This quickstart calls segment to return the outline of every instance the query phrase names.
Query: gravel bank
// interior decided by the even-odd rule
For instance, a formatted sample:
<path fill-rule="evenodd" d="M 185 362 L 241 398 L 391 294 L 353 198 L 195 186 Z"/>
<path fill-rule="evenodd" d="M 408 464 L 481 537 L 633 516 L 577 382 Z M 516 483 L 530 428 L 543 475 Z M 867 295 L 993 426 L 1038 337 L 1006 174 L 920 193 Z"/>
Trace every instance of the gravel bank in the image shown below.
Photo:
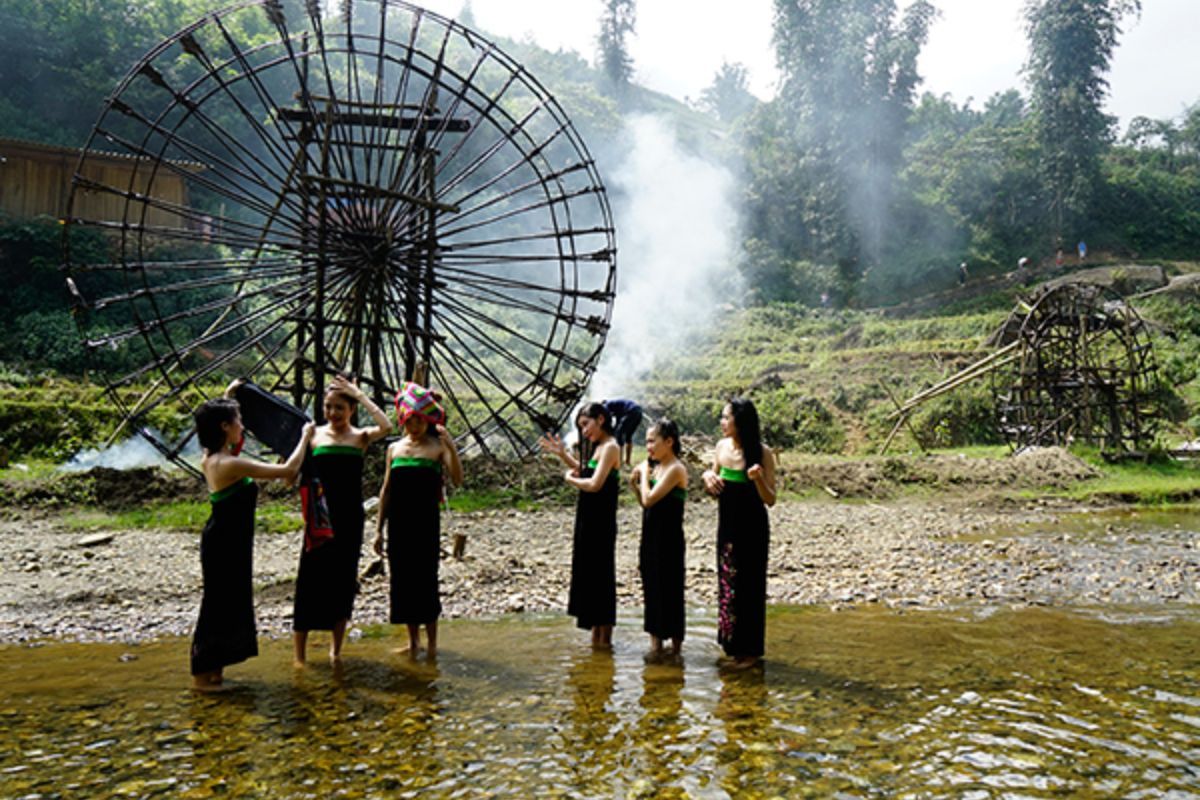
<path fill-rule="evenodd" d="M 944 502 L 786 502 L 773 509 L 769 594 L 771 603 L 835 605 L 861 603 L 922 606 L 970 604 L 1194 604 L 1200 599 L 1200 554 L 1195 533 L 1169 530 L 1133 533 L 1116 528 L 1085 536 L 1055 532 L 1056 517 L 1069 510 L 1038 504 L 987 507 L 961 499 Z M 52 514 L 12 511 L 0 525 L 0 642 L 11 643 L 47 638 L 128 641 L 190 633 L 200 600 L 198 532 L 113 530 L 86 534 L 63 529 Z M 569 578 L 572 509 L 535 512 L 495 511 L 451 515 L 444 524 L 446 552 L 452 533 L 469 537 L 463 560 L 443 559 L 441 581 L 446 617 L 564 610 Z M 285 635 L 290 631 L 292 589 L 300 536 L 258 535 L 255 559 L 259 627 L 264 634 Z M 709 607 L 715 603 L 715 503 L 704 498 L 688 504 L 688 605 Z M 619 604 L 639 607 L 641 590 L 636 564 L 640 517 L 636 507 L 620 508 L 618 554 Z M 387 578 L 381 574 L 364 580 L 354 619 L 357 624 L 382 623 L 387 619 Z M 1034 523 L 1017 535 L 1003 529 L 1017 523 Z M 374 556 L 364 553 L 364 569 Z"/>

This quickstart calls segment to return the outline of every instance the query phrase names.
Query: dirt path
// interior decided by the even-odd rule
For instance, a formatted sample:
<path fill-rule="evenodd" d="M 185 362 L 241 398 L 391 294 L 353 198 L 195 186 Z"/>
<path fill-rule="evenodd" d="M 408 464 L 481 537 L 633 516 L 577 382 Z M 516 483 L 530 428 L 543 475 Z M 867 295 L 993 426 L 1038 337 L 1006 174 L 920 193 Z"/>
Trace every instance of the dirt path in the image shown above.
<path fill-rule="evenodd" d="M 919 606 L 970 604 L 1190 604 L 1200 602 L 1200 555 L 1195 534 L 1183 532 L 1130 533 L 1117 530 L 1080 537 L 1052 532 L 1057 516 L 1069 510 L 1040 504 L 983 506 L 956 499 L 944 501 L 780 503 L 771 513 L 772 537 L 768 592 L 771 603 L 828 604 L 876 603 Z M 11 511 L 0 525 L 0 642 L 12 643 L 54 637 L 83 640 L 135 640 L 190 633 L 200 598 L 198 533 L 119 530 L 84 535 L 59 526 L 54 515 Z M 563 611 L 570 574 L 571 509 L 532 512 L 493 511 L 453 515 L 445 524 L 445 535 L 467 534 L 466 557 L 442 561 L 441 584 L 446 617 L 477 616 L 526 611 Z M 255 568 L 259 629 L 278 636 L 288 632 L 299 536 L 275 534 L 256 538 Z M 686 521 L 689 606 L 715 604 L 715 503 L 704 498 L 688 504 Z M 623 505 L 619 520 L 618 560 L 619 604 L 639 607 L 642 593 L 636 565 L 640 522 L 636 508 Z M 380 575 L 364 580 L 354 619 L 360 625 L 387 620 L 387 578 Z M 1011 536 L 1003 528 L 1024 522 L 1033 523 L 1026 532 Z M 363 567 L 374 558 L 365 551 Z"/>

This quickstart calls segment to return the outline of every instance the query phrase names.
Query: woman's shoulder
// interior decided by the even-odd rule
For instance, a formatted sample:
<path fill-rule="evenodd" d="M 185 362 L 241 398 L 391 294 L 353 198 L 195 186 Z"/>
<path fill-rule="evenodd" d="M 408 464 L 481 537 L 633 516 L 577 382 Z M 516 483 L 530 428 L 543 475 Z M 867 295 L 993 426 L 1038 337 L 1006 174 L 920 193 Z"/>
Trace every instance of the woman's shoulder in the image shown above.
<path fill-rule="evenodd" d="M 236 474 L 236 464 L 238 457 L 222 452 L 205 454 L 201 462 L 201 469 L 210 491 L 216 491 L 240 476 Z"/>

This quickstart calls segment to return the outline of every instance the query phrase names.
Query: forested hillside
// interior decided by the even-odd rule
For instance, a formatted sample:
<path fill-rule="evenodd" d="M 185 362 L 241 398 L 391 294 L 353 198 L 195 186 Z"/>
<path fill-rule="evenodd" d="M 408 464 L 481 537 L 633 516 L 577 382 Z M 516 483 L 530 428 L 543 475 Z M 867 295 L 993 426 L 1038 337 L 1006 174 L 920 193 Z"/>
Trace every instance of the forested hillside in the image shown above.
<path fill-rule="evenodd" d="M 634 0 L 606 3 L 605 19 L 595 20 L 601 48 L 597 54 L 545 51 L 529 41 L 497 41 L 556 95 L 594 152 L 603 153 L 632 114 L 669 116 L 683 145 L 725 165 L 737 176 L 742 236 L 729 266 L 741 273 L 745 306 L 785 302 L 811 307 L 866 308 L 892 304 L 953 286 L 962 261 L 972 277 L 1008 271 L 1023 257 L 1050 264 L 1060 249 L 1073 266 L 1076 241 L 1087 240 L 1091 260 L 1108 258 L 1193 259 L 1200 248 L 1200 104 L 1175 119 L 1138 118 L 1122 132 L 1104 111 L 1106 75 L 1123 27 L 1139 9 L 1137 0 L 1043 0 L 1027 6 L 1027 83 L 976 103 L 923 94 L 917 62 L 937 4 L 921 0 L 902 9 L 897 0 L 791 0 L 777 3 L 774 37 L 783 78 L 776 98 L 762 103 L 750 95 L 745 67 L 726 63 L 692 106 L 637 87 L 624 42 L 636 19 Z M 142 52 L 214 7 L 210 0 L 148 0 L 116 4 L 92 0 L 11 0 L 0 6 L 0 136 L 80 147 L 106 97 Z M 80 372 L 86 363 L 73 331 L 58 265 L 61 235 L 53 219 L 23 220 L 0 218 L 0 280 L 19 288 L 0 297 L 5 361 L 18 367 Z M 260 29 L 231 32 L 247 42 L 272 34 L 265 21 Z M 119 356 L 106 353 L 92 367 L 118 367 Z M 98 237 L 77 245 L 95 250 L 106 246 Z"/>

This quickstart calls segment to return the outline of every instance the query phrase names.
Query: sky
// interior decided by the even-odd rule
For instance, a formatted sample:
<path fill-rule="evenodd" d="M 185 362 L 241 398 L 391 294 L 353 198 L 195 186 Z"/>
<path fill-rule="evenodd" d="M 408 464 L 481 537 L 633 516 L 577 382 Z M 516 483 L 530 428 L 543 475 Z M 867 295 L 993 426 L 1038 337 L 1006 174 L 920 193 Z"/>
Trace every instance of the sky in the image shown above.
<path fill-rule="evenodd" d="M 772 0 L 739 0 L 737 4 L 686 0 L 638 0 L 636 36 L 630 41 L 637 82 L 681 99 L 698 97 L 724 61 L 746 64 L 754 93 L 765 100 L 772 96 L 777 78 L 771 41 Z M 1120 118 L 1122 129 L 1132 117 L 1175 118 L 1200 97 L 1200 0 L 1144 0 L 1140 18 L 1126 18 L 1109 77 L 1111 89 L 1107 111 Z M 949 95 L 960 104 L 971 98 L 978 109 L 994 92 L 1025 87 L 1019 71 L 1026 58 L 1026 40 L 1021 17 L 1022 0 L 932 0 L 941 11 L 918 64 L 925 81 L 920 90 Z M 602 0 L 470 0 L 479 29 L 517 39 L 529 38 L 550 49 L 572 49 L 591 60 Z M 461 9 L 464 0 L 412 0 L 451 18 Z"/>

